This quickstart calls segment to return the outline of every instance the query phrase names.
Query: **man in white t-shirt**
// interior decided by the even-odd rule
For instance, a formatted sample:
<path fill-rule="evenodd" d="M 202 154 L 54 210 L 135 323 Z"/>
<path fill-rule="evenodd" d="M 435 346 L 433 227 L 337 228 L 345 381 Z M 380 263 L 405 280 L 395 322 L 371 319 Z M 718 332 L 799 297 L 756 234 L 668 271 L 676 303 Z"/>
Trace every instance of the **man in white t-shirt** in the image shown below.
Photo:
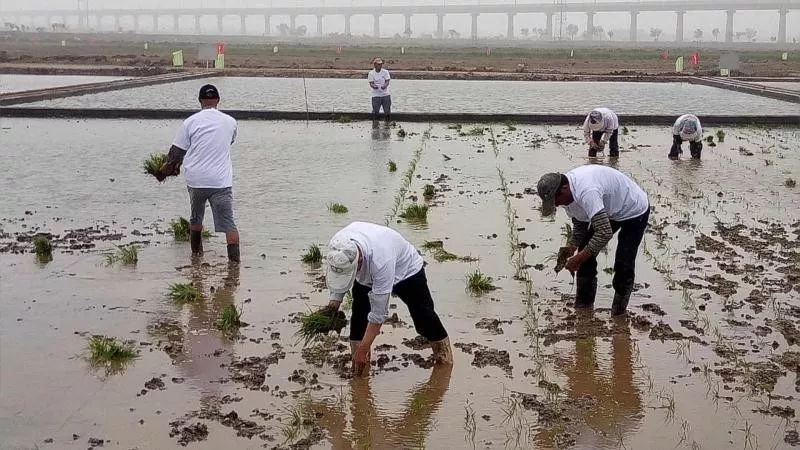
<path fill-rule="evenodd" d="M 390 121 L 391 109 L 391 96 L 389 90 L 389 85 L 391 78 L 388 70 L 383 69 L 383 62 L 382 58 L 378 57 L 373 60 L 374 69 L 369 72 L 368 77 L 368 82 L 372 92 L 372 106 L 373 120 L 378 120 L 379 115 L 381 108 L 386 116 L 386 122 Z"/>
<path fill-rule="evenodd" d="M 542 214 L 546 216 L 553 214 L 556 206 L 562 206 L 573 222 L 573 232 L 569 242 L 559 252 L 559 256 L 569 257 L 565 267 L 573 274 L 577 271 L 575 307 L 591 308 L 594 303 L 597 285 L 597 256 L 609 242 L 615 232 L 620 231 L 615 258 L 613 284 L 615 294 L 612 306 L 612 315 L 625 314 L 635 280 L 635 263 L 641 241 L 648 223 L 650 209 L 647 194 L 631 179 L 615 169 L 600 165 L 586 165 L 573 169 L 565 174 L 549 173 L 542 176 L 537 185 L 537 192 L 542 200 Z"/>
<path fill-rule="evenodd" d="M 199 98 L 202 109 L 184 121 L 169 151 L 167 163 L 162 167 L 160 179 L 178 175 L 182 164 L 189 193 L 191 209 L 190 220 L 190 242 L 193 255 L 203 255 L 202 234 L 206 202 L 210 203 L 216 232 L 226 233 L 227 250 L 229 261 L 240 262 L 239 235 L 234 219 L 233 208 L 231 147 L 236 137 L 237 124 L 235 119 L 217 109 L 220 98 L 217 88 L 212 85 L 205 85 L 200 89 Z"/>
<path fill-rule="evenodd" d="M 370 349 L 389 313 L 389 299 L 391 294 L 395 294 L 407 305 L 417 333 L 430 342 L 436 364 L 445 365 L 452 364 L 452 354 L 448 335 L 435 311 L 432 297 L 427 284 L 423 260 L 416 248 L 396 231 L 387 227 L 365 222 L 354 222 L 335 234 L 330 241 L 326 258 L 326 282 L 330 292 L 330 301 L 327 309 L 331 312 L 337 311 L 346 293 L 352 289 L 353 302 L 350 329 L 350 338 L 354 373 L 361 376 L 370 363 Z"/>
<path fill-rule="evenodd" d="M 587 116 L 583 125 L 585 142 L 589 147 L 588 157 L 595 157 L 598 151 L 604 151 L 606 144 L 609 144 L 609 157 L 619 157 L 619 152 L 618 135 L 619 121 L 617 116 L 610 108 L 596 108 L 590 112 Z"/>
<path fill-rule="evenodd" d="M 703 133 L 699 119 L 694 115 L 686 114 L 679 117 L 673 125 L 673 144 L 668 155 L 669 159 L 677 160 L 682 152 L 682 145 L 683 141 L 689 141 L 690 154 L 693 159 L 700 159 L 703 147 L 702 142 Z"/>

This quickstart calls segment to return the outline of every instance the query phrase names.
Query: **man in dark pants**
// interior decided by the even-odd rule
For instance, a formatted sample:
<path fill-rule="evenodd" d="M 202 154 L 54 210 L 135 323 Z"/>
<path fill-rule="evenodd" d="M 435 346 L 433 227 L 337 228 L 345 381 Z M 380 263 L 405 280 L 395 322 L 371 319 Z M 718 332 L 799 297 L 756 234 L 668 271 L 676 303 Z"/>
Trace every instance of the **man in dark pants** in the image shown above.
<path fill-rule="evenodd" d="M 233 207 L 231 147 L 235 139 L 237 131 L 237 124 L 235 119 L 217 109 L 220 98 L 217 88 L 212 85 L 205 85 L 200 89 L 199 100 L 202 109 L 185 120 L 178 132 L 168 154 L 168 161 L 161 167 L 161 172 L 157 178 L 161 181 L 168 176 L 178 176 L 182 164 L 190 199 L 190 241 L 192 254 L 197 257 L 203 253 L 202 233 L 206 202 L 211 206 L 216 232 L 226 233 L 227 250 L 229 261 L 240 262 L 239 235 L 234 219 Z"/>
<path fill-rule="evenodd" d="M 588 157 L 596 157 L 598 151 L 604 151 L 606 144 L 609 144 L 609 157 L 619 157 L 619 152 L 618 135 L 619 121 L 617 116 L 610 108 L 595 108 L 586 118 L 584 124 L 584 135 L 585 141 L 589 148 Z"/>
<path fill-rule="evenodd" d="M 332 312 L 338 310 L 346 293 L 352 289 L 353 303 L 350 330 L 350 339 L 354 373 L 360 376 L 369 365 L 371 347 L 388 315 L 389 296 L 394 293 L 407 305 L 417 333 L 430 342 L 436 364 L 445 365 L 452 364 L 452 354 L 448 335 L 435 311 L 433 301 L 428 287 L 422 258 L 414 247 L 397 232 L 390 228 L 366 222 L 354 222 L 335 234 L 331 239 L 326 257 L 326 282 L 330 292 L 330 301 L 327 309 Z"/>
<path fill-rule="evenodd" d="M 554 214 L 556 206 L 562 206 L 573 223 L 573 233 L 569 243 L 558 252 L 560 257 L 569 257 L 565 267 L 573 274 L 577 271 L 575 308 L 590 308 L 594 304 L 597 286 L 597 256 L 607 244 L 615 233 L 619 230 L 619 238 L 615 258 L 613 284 L 615 294 L 612 306 L 612 315 L 620 315 L 625 313 L 633 288 L 635 276 L 635 262 L 640 244 L 647 226 L 650 209 L 647 194 L 631 179 L 615 169 L 599 165 L 585 165 L 572 170 L 565 174 L 549 173 L 542 176 L 537 186 L 537 193 L 542 199 L 542 214 L 547 215 Z"/>
<path fill-rule="evenodd" d="M 703 147 L 702 140 L 703 133 L 699 119 L 695 116 L 690 114 L 686 114 L 679 117 L 673 126 L 673 144 L 668 155 L 669 159 L 673 160 L 677 160 L 682 152 L 682 145 L 683 141 L 689 141 L 690 154 L 693 159 L 700 159 Z"/>

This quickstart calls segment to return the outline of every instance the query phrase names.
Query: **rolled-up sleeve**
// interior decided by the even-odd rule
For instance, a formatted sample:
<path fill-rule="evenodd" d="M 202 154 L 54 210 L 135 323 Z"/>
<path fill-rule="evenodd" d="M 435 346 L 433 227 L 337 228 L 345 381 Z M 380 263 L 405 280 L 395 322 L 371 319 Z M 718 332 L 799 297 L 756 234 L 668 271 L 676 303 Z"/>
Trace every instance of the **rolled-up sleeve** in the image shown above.
<path fill-rule="evenodd" d="M 369 323 L 381 324 L 385 322 L 388 317 L 388 308 L 389 298 L 393 289 L 395 274 L 395 261 L 391 260 L 381 267 L 372 268 L 372 280 L 373 282 L 372 289 L 369 295 L 370 305 L 370 312 L 367 318 Z"/>

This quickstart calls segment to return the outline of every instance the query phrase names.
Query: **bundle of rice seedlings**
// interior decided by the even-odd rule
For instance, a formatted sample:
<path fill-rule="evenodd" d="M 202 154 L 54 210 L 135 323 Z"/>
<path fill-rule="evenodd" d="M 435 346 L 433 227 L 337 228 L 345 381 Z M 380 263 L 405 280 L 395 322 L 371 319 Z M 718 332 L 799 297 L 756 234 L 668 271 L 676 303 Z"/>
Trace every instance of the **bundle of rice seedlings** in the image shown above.
<path fill-rule="evenodd" d="M 153 176 L 157 176 L 160 174 L 161 168 L 167 161 L 167 155 L 163 153 L 152 153 L 143 163 L 143 169 L 145 174 L 149 174 Z"/>
<path fill-rule="evenodd" d="M 107 265 L 111 266 L 119 262 L 123 265 L 136 265 L 138 262 L 138 247 L 134 244 L 128 244 L 130 245 L 116 246 L 116 251 L 107 253 L 105 255 Z"/>
<path fill-rule="evenodd" d="M 713 143 L 714 141 L 714 136 L 712 135 L 710 135 L 706 137 L 706 142 L 709 143 Z"/>
<path fill-rule="evenodd" d="M 189 241 L 190 237 L 190 224 L 188 220 L 184 217 L 180 217 L 176 220 L 172 220 L 170 223 L 171 230 L 175 240 L 178 241 L 185 242 Z M 207 230 L 203 230 L 202 235 L 203 239 L 208 239 L 212 236 L 211 232 Z"/>
<path fill-rule="evenodd" d="M 487 276 L 480 271 L 480 269 L 477 269 L 473 272 L 467 274 L 467 289 L 471 294 L 480 296 L 487 292 L 489 292 L 497 289 L 497 287 L 492 284 L 493 281 L 492 277 Z"/>
<path fill-rule="evenodd" d="M 423 192 L 423 196 L 425 200 L 430 200 L 434 198 L 436 190 L 434 185 L 430 184 L 425 184 Z"/>
<path fill-rule="evenodd" d="M 309 245 L 309 247 L 307 252 L 301 256 L 302 262 L 309 264 L 317 264 L 321 263 L 322 259 L 322 254 L 319 246 L 315 244 Z"/>
<path fill-rule="evenodd" d="M 629 133 L 629 129 L 625 126 L 624 125 L 622 129 L 623 135 L 628 135 Z"/>
<path fill-rule="evenodd" d="M 320 309 L 309 313 L 300 313 L 300 328 L 296 334 L 304 343 L 305 347 L 318 336 L 326 334 L 331 331 L 341 332 L 341 329 L 347 325 L 347 320 L 344 312 L 340 311 L 333 313 L 324 309 Z"/>
<path fill-rule="evenodd" d="M 785 186 L 789 188 L 793 188 L 796 187 L 796 182 L 795 180 L 791 178 L 787 178 L 785 181 Z"/>
<path fill-rule="evenodd" d="M 336 214 L 344 214 L 348 212 L 348 208 L 344 205 L 339 203 L 331 203 L 329 204 L 328 205 L 328 210 Z"/>
<path fill-rule="evenodd" d="M 410 222 L 421 223 L 427 222 L 427 213 L 429 208 L 427 205 L 423 205 L 416 203 L 407 206 L 403 212 L 399 216 L 405 219 Z"/>
<path fill-rule="evenodd" d="M 718 142 L 723 143 L 725 139 L 725 132 L 721 129 L 719 130 L 718 130 L 716 134 Z"/>
<path fill-rule="evenodd" d="M 236 307 L 237 306 L 232 304 L 227 306 L 223 309 L 217 322 L 217 327 L 225 333 L 232 333 L 238 331 L 239 328 L 244 325 L 241 319 L 242 313 L 241 309 Z"/>
<path fill-rule="evenodd" d="M 401 138 L 402 138 L 406 137 L 407 133 L 406 132 L 403 128 L 399 128 L 397 132 L 397 136 Z"/>
<path fill-rule="evenodd" d="M 474 127 L 470 129 L 468 133 L 465 134 L 471 136 L 476 136 L 483 135 L 485 130 L 483 126 L 474 126 Z"/>
<path fill-rule="evenodd" d="M 395 161 L 391 160 L 388 161 L 387 166 L 389 172 L 396 172 L 397 170 L 397 165 Z"/>
<path fill-rule="evenodd" d="M 197 301 L 202 299 L 202 293 L 194 285 L 187 283 L 174 283 L 169 286 L 168 296 L 174 301 L 181 303 L 187 303 Z"/>
<path fill-rule="evenodd" d="M 103 336 L 92 336 L 89 340 L 88 344 L 89 356 L 89 361 L 92 366 L 102 366 L 109 367 L 121 365 L 131 361 L 138 357 L 138 353 L 135 349 L 132 344 L 120 341 L 114 338 Z"/>
<path fill-rule="evenodd" d="M 42 235 L 39 235 L 34 238 L 33 242 L 34 248 L 34 252 L 37 258 L 41 262 L 48 262 L 52 260 L 52 251 L 53 247 L 51 242 L 47 237 Z"/>

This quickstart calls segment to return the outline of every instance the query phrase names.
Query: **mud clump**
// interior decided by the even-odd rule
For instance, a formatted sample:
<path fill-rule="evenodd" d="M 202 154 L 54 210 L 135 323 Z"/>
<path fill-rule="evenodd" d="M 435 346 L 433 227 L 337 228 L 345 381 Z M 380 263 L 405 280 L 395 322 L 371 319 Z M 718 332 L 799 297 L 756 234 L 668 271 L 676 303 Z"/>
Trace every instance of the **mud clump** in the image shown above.
<path fill-rule="evenodd" d="M 411 340 L 404 338 L 402 342 L 405 346 L 417 351 L 425 349 L 430 348 L 430 344 L 428 340 L 421 336 L 417 336 Z"/>
<path fill-rule="evenodd" d="M 769 392 L 773 391 L 778 379 L 785 374 L 783 373 L 777 365 L 771 362 L 757 362 L 752 365 L 745 381 L 748 385 L 752 387 L 754 391 L 758 391 Z"/>
<path fill-rule="evenodd" d="M 496 319 L 483 318 L 475 324 L 475 328 L 480 329 L 485 329 L 490 333 L 496 335 L 503 334 L 504 332 L 500 326 L 505 323 L 506 324 L 511 324 L 511 321 L 503 321 Z"/>
<path fill-rule="evenodd" d="M 250 356 L 233 362 L 230 367 L 231 380 L 241 383 L 252 390 L 256 390 L 261 389 L 266 377 L 266 372 L 269 365 L 276 364 L 287 356 L 283 350 L 279 349 L 265 357 Z"/>
<path fill-rule="evenodd" d="M 692 331 L 693 331 L 699 335 L 703 335 L 705 334 L 705 330 L 697 326 L 696 322 L 694 320 L 684 319 L 680 319 L 679 322 L 683 327 Z"/>
<path fill-rule="evenodd" d="M 474 351 L 472 365 L 481 368 L 488 366 L 495 366 L 503 369 L 511 377 L 513 368 L 510 364 L 510 354 L 505 350 L 500 350 L 489 348 L 482 348 Z"/>
<path fill-rule="evenodd" d="M 237 436 L 252 439 L 252 437 L 265 432 L 266 428 L 252 421 L 241 419 L 235 411 L 232 411 L 227 414 L 218 416 L 218 421 L 224 426 L 232 428 L 236 431 Z"/>
<path fill-rule="evenodd" d="M 426 358 L 421 355 L 417 353 L 413 353 L 409 354 L 404 353 L 400 355 L 405 362 L 406 360 L 405 366 L 407 366 L 409 362 L 423 369 L 429 369 L 433 367 L 435 363 L 432 354 L 430 357 Z"/>
<path fill-rule="evenodd" d="M 660 322 L 652 328 L 648 337 L 652 340 L 657 340 L 663 342 L 667 340 L 680 340 L 687 339 L 693 342 L 702 344 L 702 342 L 697 336 L 686 336 L 679 332 L 673 330 L 670 325 L 662 322 Z"/>
<path fill-rule="evenodd" d="M 144 383 L 144 387 L 147 389 L 152 390 L 164 390 L 166 389 L 165 384 L 160 378 L 155 377 L 150 380 Z"/>
<path fill-rule="evenodd" d="M 665 316 L 666 314 L 660 307 L 659 305 L 652 303 L 648 303 L 640 306 L 644 311 L 649 312 L 655 314 L 659 316 Z"/>
<path fill-rule="evenodd" d="M 795 417 L 795 410 L 788 406 L 783 407 L 779 406 L 773 406 L 768 409 L 765 406 L 752 412 L 758 412 L 762 414 L 780 417 L 786 419 Z"/>
<path fill-rule="evenodd" d="M 783 319 L 775 320 L 767 319 L 766 324 L 775 328 L 782 333 L 787 342 L 791 346 L 800 343 L 800 332 L 794 324 L 793 322 L 787 319 Z"/>
<path fill-rule="evenodd" d="M 708 289 L 723 297 L 730 297 L 736 294 L 738 283 L 734 281 L 727 280 L 717 273 L 713 275 L 705 278 L 705 279 L 709 284 Z"/>
<path fill-rule="evenodd" d="M 206 440 L 209 434 L 207 425 L 200 423 L 195 423 L 186 427 L 182 421 L 175 421 L 170 423 L 172 427 L 170 433 L 170 437 L 178 436 L 178 444 L 185 446 L 192 442 L 198 442 Z"/>
<path fill-rule="evenodd" d="M 800 446 L 800 434 L 795 430 L 790 430 L 786 432 L 786 434 L 783 441 L 792 446 Z"/>

